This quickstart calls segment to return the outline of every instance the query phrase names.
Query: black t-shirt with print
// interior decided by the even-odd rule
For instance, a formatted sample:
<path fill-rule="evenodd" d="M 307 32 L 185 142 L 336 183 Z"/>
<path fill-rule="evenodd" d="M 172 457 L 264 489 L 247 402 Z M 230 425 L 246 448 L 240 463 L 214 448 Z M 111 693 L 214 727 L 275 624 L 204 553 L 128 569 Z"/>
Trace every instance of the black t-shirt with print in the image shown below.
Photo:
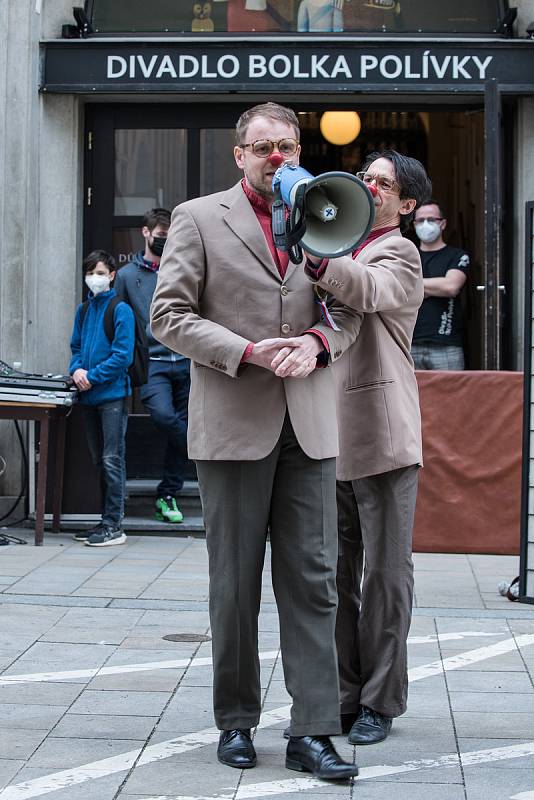
<path fill-rule="evenodd" d="M 460 300 L 458 296 L 454 298 L 438 297 L 429 297 L 425 298 L 420 308 L 413 336 L 413 342 L 419 344 L 427 343 L 445 346 L 451 345 L 462 346 L 462 318 Z M 469 262 L 469 256 L 461 249 L 446 245 L 438 251 L 420 251 L 424 278 L 444 277 L 449 269 L 457 269 L 467 274 Z"/>

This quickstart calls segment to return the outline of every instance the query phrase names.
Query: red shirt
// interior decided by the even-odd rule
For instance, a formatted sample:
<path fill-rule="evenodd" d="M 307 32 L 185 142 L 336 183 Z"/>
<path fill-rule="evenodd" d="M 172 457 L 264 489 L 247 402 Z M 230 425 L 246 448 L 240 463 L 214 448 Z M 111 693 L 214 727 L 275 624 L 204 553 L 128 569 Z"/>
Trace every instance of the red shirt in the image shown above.
<path fill-rule="evenodd" d="M 246 184 L 245 179 L 242 179 L 242 185 L 243 189 L 253 209 L 262 229 L 274 262 L 282 279 L 285 277 L 289 260 L 288 253 L 277 249 L 274 243 L 271 222 L 271 209 L 267 201 Z"/>

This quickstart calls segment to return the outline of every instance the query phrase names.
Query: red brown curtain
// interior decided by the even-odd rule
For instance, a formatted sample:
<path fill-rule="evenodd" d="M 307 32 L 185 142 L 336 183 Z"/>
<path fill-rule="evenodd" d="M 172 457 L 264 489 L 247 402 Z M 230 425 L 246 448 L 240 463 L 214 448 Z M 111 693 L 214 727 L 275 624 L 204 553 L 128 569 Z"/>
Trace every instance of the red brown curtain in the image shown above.
<path fill-rule="evenodd" d="M 417 379 L 419 387 L 422 419 L 424 467 L 421 471 L 414 534 L 414 552 L 517 554 L 519 549 L 522 441 L 523 374 L 518 372 L 467 371 L 463 372 L 417 371 Z"/>

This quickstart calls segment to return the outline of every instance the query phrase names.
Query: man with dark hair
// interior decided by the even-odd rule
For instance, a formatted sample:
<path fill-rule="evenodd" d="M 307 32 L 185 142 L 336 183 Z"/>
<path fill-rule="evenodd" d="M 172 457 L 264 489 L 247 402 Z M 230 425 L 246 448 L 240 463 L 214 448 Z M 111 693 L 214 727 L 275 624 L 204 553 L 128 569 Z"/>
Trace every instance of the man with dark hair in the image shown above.
<path fill-rule="evenodd" d="M 466 281 L 469 257 L 465 251 L 446 244 L 442 236 L 448 222 L 440 205 L 434 200 L 428 200 L 416 210 L 414 221 L 415 232 L 420 240 L 420 250 L 423 272 L 424 294 L 425 298 L 419 312 L 414 332 L 411 352 L 416 369 L 463 370 L 464 366 L 462 310 L 458 297 Z"/>
<path fill-rule="evenodd" d="M 164 346 L 152 336 L 149 324 L 150 305 L 156 285 L 159 267 L 170 224 L 170 211 L 162 208 L 154 208 L 145 214 L 141 231 L 145 241 L 145 247 L 134 255 L 132 262 L 118 271 L 115 283 L 116 293 L 131 305 L 136 316 L 146 330 L 150 357 L 147 383 L 141 388 L 141 398 L 155 425 L 167 437 L 162 478 L 157 488 L 156 507 L 156 519 L 172 523 L 181 523 L 184 518 L 177 504 L 176 496 L 183 486 L 187 459 L 187 412 L 190 384 L 190 365 L 188 359 Z"/>
<path fill-rule="evenodd" d="M 250 732 L 259 722 L 261 704 L 258 624 L 263 566 L 268 529 L 270 534 L 273 584 L 279 612 L 282 658 L 287 689 L 293 700 L 286 767 L 327 779 L 343 779 L 357 774 L 357 766 L 343 762 L 328 737 L 339 732 L 339 688 L 334 635 L 336 611 L 335 574 L 337 551 L 335 492 L 335 457 L 338 451 L 334 388 L 329 369 L 319 368 L 338 359 L 356 337 L 361 316 L 338 303 L 332 310 L 335 326 L 323 323 L 311 282 L 274 244 L 271 226 L 272 179 L 278 165 L 298 162 L 300 150 L 298 121 L 294 112 L 271 102 L 252 108 L 237 124 L 238 137 L 234 152 L 235 160 L 245 179 L 227 191 L 189 201 L 175 208 L 152 308 L 153 334 L 168 346 L 192 357 L 189 446 L 197 465 L 209 556 L 215 721 L 221 732 L 217 756 L 223 764 L 238 768 L 254 767 L 257 759 Z"/>
<path fill-rule="evenodd" d="M 401 235 L 418 205 L 429 195 L 432 186 L 421 163 L 391 150 L 371 155 L 359 176 L 374 195 L 375 221 L 367 240 L 351 255 L 320 262 L 309 254 L 305 270 L 318 287 L 364 316 L 357 340 L 333 368 L 337 384 L 340 442 L 337 476 L 339 551 L 337 579 L 339 602 L 336 630 L 340 674 L 342 726 L 352 744 L 365 745 L 384 740 L 390 731 L 392 718 L 405 713 L 407 694 L 407 638 L 410 625 L 413 589 L 412 534 L 419 466 L 422 460 L 418 393 L 410 351 L 412 333 L 423 294 L 421 264 L 417 248 Z"/>

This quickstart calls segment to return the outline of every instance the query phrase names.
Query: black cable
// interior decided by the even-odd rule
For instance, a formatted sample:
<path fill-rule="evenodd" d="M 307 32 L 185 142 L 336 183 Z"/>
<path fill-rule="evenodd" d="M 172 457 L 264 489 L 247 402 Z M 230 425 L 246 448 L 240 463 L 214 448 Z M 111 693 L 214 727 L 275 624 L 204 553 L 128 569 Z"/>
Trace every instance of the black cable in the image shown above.
<path fill-rule="evenodd" d="M 23 545 L 27 545 L 27 541 L 20 538 L 16 537 L 6 534 L 0 534 L 0 546 L 5 545 L 9 545 L 10 543 L 14 543 Z"/>
<path fill-rule="evenodd" d="M 15 427 L 21 450 L 23 465 L 23 480 L 21 490 L 17 498 L 9 510 L 0 518 L 0 522 L 8 518 L 18 505 L 24 495 L 26 496 L 24 513 L 25 511 L 25 516 L 8 524 L 4 527 L 12 527 L 27 519 L 28 513 L 27 509 L 28 499 L 28 477 L 29 473 L 28 466 L 28 459 L 23 439 L 18 420 L 14 420 Z M 18 540 L 18 544 L 24 542 L 24 540 Z M 11 539 L 15 539 L 18 537 L 5 537 Z"/>

